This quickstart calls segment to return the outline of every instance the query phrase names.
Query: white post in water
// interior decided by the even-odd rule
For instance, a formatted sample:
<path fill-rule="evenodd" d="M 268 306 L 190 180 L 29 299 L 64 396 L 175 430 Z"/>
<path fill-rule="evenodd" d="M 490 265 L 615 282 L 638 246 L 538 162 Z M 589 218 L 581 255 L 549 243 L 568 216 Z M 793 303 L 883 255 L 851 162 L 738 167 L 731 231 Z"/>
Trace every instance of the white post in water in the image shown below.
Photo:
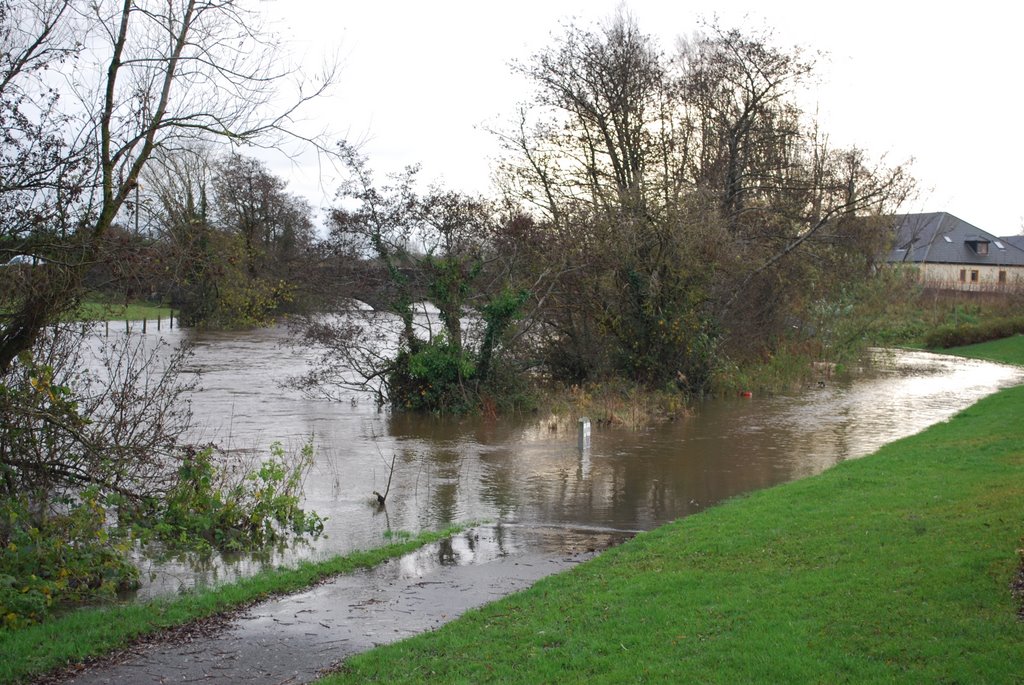
<path fill-rule="evenodd" d="M 578 446 L 580 450 L 586 450 L 590 448 L 591 434 L 591 424 L 589 418 L 585 417 L 581 417 L 579 420 L 578 435 Z"/>
<path fill-rule="evenodd" d="M 590 454 L 591 426 L 589 418 L 584 417 L 579 419 L 578 436 L 578 445 L 580 458 L 577 473 L 578 480 L 587 480 L 590 475 L 591 465 Z"/>

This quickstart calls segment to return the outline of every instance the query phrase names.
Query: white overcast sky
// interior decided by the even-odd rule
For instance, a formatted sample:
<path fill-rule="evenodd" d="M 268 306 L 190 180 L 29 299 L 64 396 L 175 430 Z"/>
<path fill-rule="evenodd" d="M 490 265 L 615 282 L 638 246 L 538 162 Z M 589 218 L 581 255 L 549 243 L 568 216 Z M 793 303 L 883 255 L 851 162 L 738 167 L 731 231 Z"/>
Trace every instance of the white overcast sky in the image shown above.
<path fill-rule="evenodd" d="M 793 0 L 731 1 L 632 0 L 623 4 L 644 31 L 655 36 L 664 52 L 673 52 L 677 36 L 692 34 L 702 18 L 717 16 L 724 27 L 772 28 L 777 45 L 828 53 L 819 62 L 820 85 L 812 99 L 834 146 L 855 144 L 896 164 L 913 157 L 912 173 L 919 179 L 920 195 L 905 211 L 947 211 L 996 235 L 1021 234 L 1024 218 L 1022 159 L 1024 155 L 1024 111 L 1022 107 L 1024 2 L 918 2 L 862 0 L 855 2 L 809 2 Z M 295 51 L 314 65 L 325 55 L 337 55 L 342 67 L 336 90 L 307 113 L 309 121 L 362 142 L 371 166 L 382 173 L 420 162 L 424 180 L 438 179 L 463 191 L 487 191 L 496 144 L 483 126 L 508 120 L 529 91 L 508 69 L 511 59 L 525 60 L 550 43 L 566 20 L 589 26 L 614 14 L 620 0 L 519 0 L 513 3 L 477 0 L 263 0 Z M 311 164 L 300 167 L 274 161 L 274 171 L 289 179 L 291 191 L 306 196 L 315 206 L 328 205 L 338 180 Z"/>

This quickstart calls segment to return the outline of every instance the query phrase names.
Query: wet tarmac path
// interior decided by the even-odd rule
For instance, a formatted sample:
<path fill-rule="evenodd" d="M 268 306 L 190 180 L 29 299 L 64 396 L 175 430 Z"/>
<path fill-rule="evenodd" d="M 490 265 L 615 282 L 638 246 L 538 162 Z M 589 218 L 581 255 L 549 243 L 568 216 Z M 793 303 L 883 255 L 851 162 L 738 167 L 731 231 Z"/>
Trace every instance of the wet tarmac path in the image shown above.
<path fill-rule="evenodd" d="M 337 577 L 313 588 L 250 607 L 215 634 L 184 643 L 168 644 L 158 641 L 133 648 L 114 664 L 100 664 L 81 673 L 68 682 L 83 684 L 130 683 L 249 683 L 254 685 L 309 682 L 354 654 L 436 628 L 467 611 L 527 587 L 543 577 L 565 570 L 632 536 L 632 532 L 506 526 L 482 526 L 374 568 Z"/>

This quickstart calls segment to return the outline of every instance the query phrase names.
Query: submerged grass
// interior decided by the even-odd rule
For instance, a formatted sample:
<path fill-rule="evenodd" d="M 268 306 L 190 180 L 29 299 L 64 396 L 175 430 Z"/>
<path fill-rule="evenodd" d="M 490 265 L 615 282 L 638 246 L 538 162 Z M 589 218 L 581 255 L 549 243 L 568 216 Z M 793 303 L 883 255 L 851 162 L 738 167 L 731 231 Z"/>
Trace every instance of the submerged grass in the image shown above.
<path fill-rule="evenodd" d="M 1017 553 L 1024 530 L 1024 426 L 1020 423 L 1024 386 L 996 393 L 944 423 L 887 446 L 871 456 L 840 464 L 820 475 L 749 495 L 642 535 L 566 573 L 544 579 L 526 591 L 471 612 L 440 630 L 354 657 L 323 683 L 418 682 L 1019 682 L 1024 669 L 1024 627 L 1011 586 L 1021 567 Z M 1024 364 L 1024 338 L 976 345 L 959 353 Z"/>
<path fill-rule="evenodd" d="M 373 566 L 386 560 L 415 550 L 424 545 L 457 534 L 463 527 L 452 527 L 445 530 L 404 537 L 381 548 L 355 552 L 320 562 L 303 562 L 294 568 L 269 570 L 230 584 L 146 602 L 83 608 L 45 623 L 16 630 L 0 630 L 0 683 L 20 682 L 72 664 L 86 661 L 125 647 L 133 642 L 172 627 L 182 626 L 240 608 L 272 596 L 297 591 L 331 576 Z"/>
<path fill-rule="evenodd" d="M 543 420 L 552 430 L 576 430 L 576 424 L 579 418 L 586 417 L 596 423 L 621 426 L 635 429 L 644 428 L 655 422 L 676 419 L 687 413 L 687 397 L 681 391 L 652 391 L 637 384 L 624 381 L 607 381 L 579 386 L 547 388 L 541 405 Z"/>

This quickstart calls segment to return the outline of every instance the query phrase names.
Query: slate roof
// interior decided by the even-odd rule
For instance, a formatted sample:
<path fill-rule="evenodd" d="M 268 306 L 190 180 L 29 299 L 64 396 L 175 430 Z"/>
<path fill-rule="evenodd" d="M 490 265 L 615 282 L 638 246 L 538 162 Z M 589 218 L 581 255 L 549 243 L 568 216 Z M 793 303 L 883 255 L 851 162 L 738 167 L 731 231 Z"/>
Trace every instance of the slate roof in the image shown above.
<path fill-rule="evenodd" d="M 1001 237 L 1000 240 L 1007 243 L 1011 244 L 1020 249 L 1024 250 L 1024 235 L 1016 235 L 1014 236 L 1009 236 Z"/>
<path fill-rule="evenodd" d="M 962 264 L 969 265 L 1024 266 L 1024 249 L 1004 239 L 1000 238 L 946 212 L 894 215 L 896 239 L 888 258 L 889 262 Z M 988 255 L 977 254 L 976 245 L 988 242 Z"/>

